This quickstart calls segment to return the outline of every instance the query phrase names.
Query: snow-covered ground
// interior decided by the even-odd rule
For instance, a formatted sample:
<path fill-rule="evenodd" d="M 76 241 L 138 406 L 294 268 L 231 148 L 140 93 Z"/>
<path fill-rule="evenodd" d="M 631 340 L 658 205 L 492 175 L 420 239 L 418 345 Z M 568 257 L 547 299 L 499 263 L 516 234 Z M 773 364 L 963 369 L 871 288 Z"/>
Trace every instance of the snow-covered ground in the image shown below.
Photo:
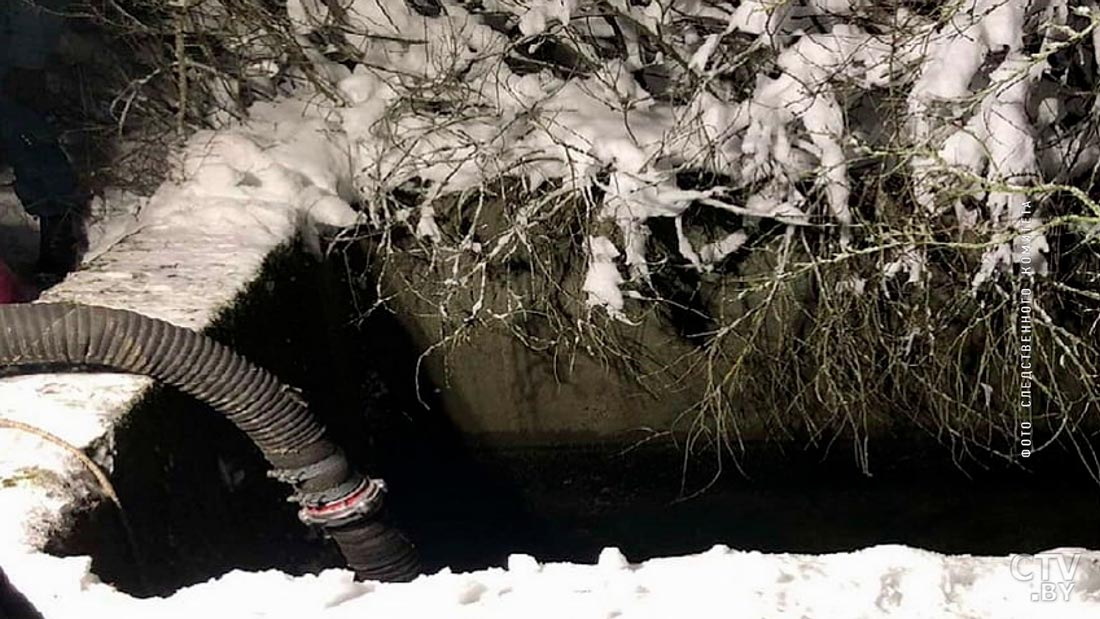
<path fill-rule="evenodd" d="M 134 599 L 95 581 L 86 558 L 59 559 L 42 555 L 6 558 L 16 567 L 11 578 L 46 617 L 191 618 L 198 616 L 254 618 L 428 617 L 529 618 L 724 617 L 813 619 L 898 618 L 933 618 L 1002 619 L 1095 618 L 1100 610 L 1100 553 L 1049 555 L 1067 559 L 1066 577 L 1053 567 L 1052 587 L 1043 587 L 1039 574 L 1040 559 L 1013 563 L 1012 559 L 946 556 L 899 546 L 881 546 L 851 553 L 815 556 L 741 552 L 718 545 L 703 554 L 631 564 L 615 549 L 605 549 L 596 565 L 542 564 L 527 555 L 512 555 L 507 566 L 459 575 L 445 571 L 405 584 L 355 583 L 350 572 L 336 569 L 296 578 L 277 572 L 232 572 L 216 580 L 186 588 L 167 598 Z M 1042 591 L 1069 588 L 1068 597 L 1042 601 Z"/>

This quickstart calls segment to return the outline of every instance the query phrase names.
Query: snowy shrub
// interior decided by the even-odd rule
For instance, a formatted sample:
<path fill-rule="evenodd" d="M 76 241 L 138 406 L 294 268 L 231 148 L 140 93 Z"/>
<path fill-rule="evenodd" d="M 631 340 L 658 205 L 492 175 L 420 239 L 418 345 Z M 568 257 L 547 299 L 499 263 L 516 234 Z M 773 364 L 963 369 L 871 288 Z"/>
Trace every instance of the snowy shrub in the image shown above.
<path fill-rule="evenodd" d="M 959 0 L 944 2 L 845 0 L 603 0 L 285 0 L 179 0 L 159 7 L 174 98 L 188 105 L 188 75 L 209 103 L 240 116 L 252 100 L 281 93 L 317 102 L 347 141 L 365 222 L 355 233 L 373 248 L 380 303 L 396 301 L 402 311 L 434 316 L 440 349 L 482 328 L 504 328 L 537 350 L 590 354 L 626 368 L 654 389 L 680 384 L 699 389 L 699 405 L 684 416 L 690 442 L 736 449 L 745 427 L 826 444 L 840 436 L 852 438 L 864 467 L 870 431 L 917 426 L 965 456 L 977 450 L 1014 458 L 1019 420 L 1028 419 L 1056 444 L 1071 445 L 1100 476 L 1083 421 L 1097 412 L 1100 353 L 1094 330 L 1100 307 L 1097 188 L 1100 40 L 1100 7 L 1080 0 Z M 675 358 L 647 348 L 639 333 L 655 323 L 680 334 L 692 352 Z M 1021 349 L 1030 351 L 1031 375 L 1020 372 Z M 1024 391 L 1034 396 L 1030 409 L 1019 406 Z M 185 104 L 174 111 L 181 124 L 189 115 Z"/>
<path fill-rule="evenodd" d="M 90 135 L 102 149 L 93 162 L 95 175 L 104 179 L 95 185 L 116 184 L 149 192 L 156 188 L 171 169 L 172 149 L 196 130 L 224 128 L 246 119 L 252 104 L 290 94 L 293 78 L 310 80 L 315 91 L 338 100 L 329 76 L 317 74 L 309 56 L 316 53 L 307 41 L 304 48 L 294 33 L 284 2 L 265 0 L 73 0 L 63 8 L 70 28 L 61 46 L 63 65 L 69 67 L 58 81 L 66 89 L 60 96 L 71 117 L 60 123 Z"/>

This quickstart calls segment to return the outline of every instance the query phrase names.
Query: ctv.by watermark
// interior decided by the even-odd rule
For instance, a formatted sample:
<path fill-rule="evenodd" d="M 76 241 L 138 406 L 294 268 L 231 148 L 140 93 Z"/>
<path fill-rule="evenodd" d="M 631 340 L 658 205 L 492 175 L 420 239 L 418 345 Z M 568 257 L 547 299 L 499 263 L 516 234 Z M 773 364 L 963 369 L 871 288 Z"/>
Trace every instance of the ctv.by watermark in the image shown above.
<path fill-rule="evenodd" d="M 1011 556 L 1010 571 L 1013 578 L 1018 581 L 1030 583 L 1034 586 L 1029 599 L 1034 602 L 1047 602 L 1068 601 L 1076 583 L 1077 572 L 1083 557 L 1083 553 L 1065 552 L 1050 552 L 1035 554 L 1019 554 Z"/>

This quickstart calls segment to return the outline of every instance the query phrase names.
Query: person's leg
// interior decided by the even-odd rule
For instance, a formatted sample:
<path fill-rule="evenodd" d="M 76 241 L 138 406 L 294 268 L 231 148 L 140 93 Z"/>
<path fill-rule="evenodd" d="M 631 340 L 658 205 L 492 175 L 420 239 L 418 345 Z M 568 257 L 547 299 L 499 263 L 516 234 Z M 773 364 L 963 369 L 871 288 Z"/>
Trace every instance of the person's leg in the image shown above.
<path fill-rule="evenodd" d="M 7 577 L 2 567 L 0 567 L 0 619 L 42 619 L 43 615 L 32 605 L 22 593 L 15 589 Z"/>
<path fill-rule="evenodd" d="M 15 192 L 26 210 L 40 221 L 41 237 L 39 271 L 48 276 L 62 276 L 76 268 L 81 250 L 83 203 L 77 177 L 67 157 L 61 148 L 52 129 L 46 121 L 30 109 L 0 93 L 0 144 L 15 175 Z"/>

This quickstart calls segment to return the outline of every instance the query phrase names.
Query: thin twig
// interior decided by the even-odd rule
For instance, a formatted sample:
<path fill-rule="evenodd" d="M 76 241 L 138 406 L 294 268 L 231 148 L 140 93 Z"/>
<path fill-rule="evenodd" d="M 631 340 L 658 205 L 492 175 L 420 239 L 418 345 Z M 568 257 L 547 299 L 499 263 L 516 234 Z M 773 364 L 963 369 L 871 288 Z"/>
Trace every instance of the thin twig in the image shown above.
<path fill-rule="evenodd" d="M 65 450 L 80 461 L 96 480 L 102 492 L 115 506 L 129 546 L 138 568 L 138 577 L 143 587 L 147 588 L 144 579 L 144 572 L 142 556 L 137 541 L 126 512 L 112 483 L 99 465 L 80 449 L 69 442 L 42 429 L 26 423 L 6 418 L 0 417 L 0 428 L 6 428 L 24 432 L 35 436 Z"/>

